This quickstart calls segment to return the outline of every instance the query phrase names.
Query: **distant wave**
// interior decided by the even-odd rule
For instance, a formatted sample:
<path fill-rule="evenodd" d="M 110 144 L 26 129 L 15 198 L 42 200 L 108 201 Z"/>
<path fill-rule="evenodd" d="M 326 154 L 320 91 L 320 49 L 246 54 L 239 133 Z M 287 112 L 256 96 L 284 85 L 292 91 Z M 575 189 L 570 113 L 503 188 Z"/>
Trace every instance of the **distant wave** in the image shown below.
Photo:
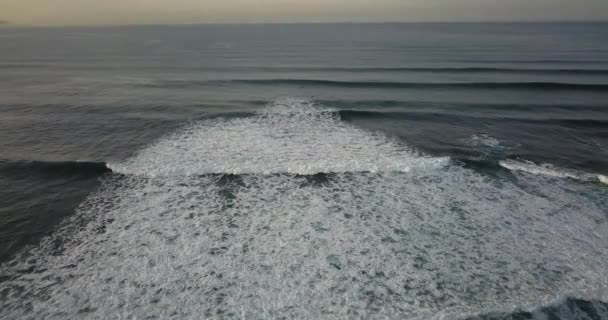
<path fill-rule="evenodd" d="M 603 75 L 608 74 L 608 69 L 592 69 L 570 68 L 519 68 L 497 67 L 249 67 L 243 69 L 247 70 L 251 69 L 257 71 L 311 71 L 346 72 L 395 72 L 399 73 L 406 72 L 433 73 L 498 73 L 521 74 L 567 74 L 590 75 Z"/>
<path fill-rule="evenodd" d="M 394 119 L 421 120 L 438 121 L 459 119 L 461 120 L 498 119 L 502 121 L 514 121 L 523 123 L 546 124 L 558 125 L 568 127 L 604 127 L 608 126 L 608 119 L 565 119 L 553 118 L 537 119 L 510 117 L 502 117 L 498 118 L 487 115 L 474 115 L 476 114 L 467 115 L 463 113 L 456 113 L 417 111 L 406 112 L 398 111 L 391 111 L 387 112 L 363 110 L 339 110 L 338 112 L 341 118 L 345 120 L 354 119 L 371 119 L 375 118 L 382 119 Z"/>
<path fill-rule="evenodd" d="M 604 111 L 608 110 L 608 103 L 603 104 L 573 103 L 566 103 L 562 104 L 550 103 L 545 104 L 541 103 L 502 103 L 498 102 L 494 103 L 455 102 L 434 102 L 410 100 L 317 100 L 318 103 L 339 109 L 364 109 L 370 107 L 376 107 L 388 108 L 395 107 L 412 109 L 413 108 L 426 108 L 445 107 L 454 108 L 457 110 L 473 110 L 478 109 L 489 110 L 526 111 L 543 109 L 548 110 L 553 110 L 557 109 L 566 110 Z"/>
<path fill-rule="evenodd" d="M 369 112 L 377 112 L 379 117 L 390 112 L 401 112 L 405 115 L 413 113 L 425 112 L 429 113 L 435 111 L 448 114 L 462 111 L 464 115 L 471 112 L 492 110 L 510 112 L 517 111 L 550 112 L 554 111 L 583 112 L 593 111 L 608 115 L 608 103 L 596 103 L 574 102 L 556 103 L 539 101 L 532 103 L 503 103 L 498 101 L 491 103 L 467 102 L 438 102 L 414 100 L 370 99 L 371 100 L 345 99 L 330 100 L 324 99 L 314 99 L 315 103 L 337 110 L 343 110 L 344 114 L 348 116 L 366 115 L 377 116 Z M 0 103 L 0 108 L 6 112 L 22 112 L 26 110 L 55 114 L 60 110 L 84 110 L 88 113 L 107 113 L 128 108 L 137 112 L 145 112 L 172 113 L 178 110 L 196 111 L 213 109 L 221 107 L 220 114 L 209 112 L 206 117 L 222 117 L 250 116 L 253 111 L 244 111 L 266 106 L 268 102 L 264 100 L 225 100 L 220 103 L 215 102 L 177 105 L 156 103 L 134 104 L 58 104 Z M 595 122 L 599 119 L 589 119 Z M 601 120 L 599 124 L 604 124 Z"/>
<path fill-rule="evenodd" d="M 498 67 L 244 67 L 237 70 L 244 71 L 287 72 L 291 71 L 298 72 L 306 71 L 325 72 L 371 72 L 394 73 L 412 72 L 425 73 L 497 73 L 520 74 L 566 74 L 589 75 L 604 75 L 608 74 L 608 69 L 561 68 L 520 68 Z"/>
<path fill-rule="evenodd" d="M 527 60 L 519 59 L 477 59 L 473 60 L 469 59 L 454 59 L 456 60 L 449 60 L 454 62 L 477 63 L 506 63 L 529 64 L 601 64 L 608 63 L 608 60 L 582 60 L 560 59 L 525 59 Z"/>
<path fill-rule="evenodd" d="M 459 83 L 420 83 L 396 82 L 350 81 L 315 80 L 301 79 L 269 79 L 267 80 L 233 80 L 230 82 L 242 83 L 278 85 L 283 84 L 332 86 L 341 87 L 355 87 L 402 88 L 461 88 L 484 89 L 521 89 L 560 90 L 564 89 L 577 90 L 608 90 L 608 84 L 579 84 L 551 82 L 481 82 Z"/>
<path fill-rule="evenodd" d="M 143 65 L 129 66 L 133 69 L 148 70 L 166 70 L 170 69 L 211 71 L 222 72 L 275 72 L 279 73 L 286 72 L 327 72 L 366 73 L 370 72 L 393 73 L 415 72 L 422 73 L 491 73 L 514 74 L 565 74 L 588 75 L 608 75 L 608 68 L 574 67 L 518 67 L 500 66 L 496 67 L 474 66 L 427 66 L 423 67 L 401 66 L 325 66 L 321 65 L 305 66 L 192 66 L 185 65 L 177 66 Z M 0 63 L 0 69 L 48 68 L 59 69 L 92 70 L 113 70 L 124 69 L 123 65 L 109 64 L 66 63 L 61 61 L 50 61 L 43 63 L 37 62 L 10 62 Z M 543 60 L 538 61 L 501 61 L 505 63 L 554 63 L 558 64 L 571 63 L 579 64 L 582 62 Z M 586 61 L 581 63 L 602 63 L 600 62 Z"/>
<path fill-rule="evenodd" d="M 377 69 L 380 71 L 406 71 L 430 73 L 498 73 L 521 74 L 566 74 L 589 75 L 601 75 L 608 74 L 608 69 L 559 69 L 513 68 L 503 68 L 481 67 L 465 67 L 461 68 L 455 67 L 445 67 L 441 68 L 399 68 Z"/>
<path fill-rule="evenodd" d="M 405 82 L 365 81 L 343 81 L 308 79 L 236 79 L 232 80 L 166 80 L 146 82 L 133 85 L 137 86 L 159 88 L 183 88 L 196 87 L 210 85 L 220 85 L 243 84 L 269 86 L 284 85 L 309 86 L 349 88 L 374 88 L 397 89 L 489 89 L 493 90 L 500 89 L 532 90 L 553 91 L 564 90 L 587 91 L 608 91 L 608 84 L 560 83 L 562 82 L 479 82 L 427 83 Z"/>
<path fill-rule="evenodd" d="M 30 161 L 26 160 L 20 161 L 0 160 L 0 174 L 9 175 L 25 175 L 38 174 L 61 175 L 67 175 L 71 174 L 76 175 L 100 175 L 111 170 L 102 162 L 76 161 Z"/>
<path fill-rule="evenodd" d="M 407 67 L 373 66 L 356 67 L 344 66 L 276 66 L 271 67 L 265 66 L 247 66 L 239 67 L 227 66 L 223 67 L 173 66 L 142 65 L 140 66 L 132 66 L 129 68 L 141 70 L 166 70 L 170 69 L 210 71 L 221 72 L 265 72 L 274 73 L 297 72 L 332 72 L 355 73 L 406 73 L 410 72 L 423 73 L 445 73 L 449 74 L 484 73 L 518 74 L 550 74 L 565 75 L 569 74 L 578 75 L 608 75 L 608 69 L 600 68 L 596 69 L 584 68 L 527 68 L 505 67 Z M 43 64 L 41 63 L 0 63 L 0 69 L 19 69 L 46 68 L 61 69 L 84 70 L 117 70 L 125 68 L 120 65 L 70 64 L 52 63 Z"/>
<path fill-rule="evenodd" d="M 46 64 L 32 63 L 3 63 L 1 64 L 0 65 L 0 69 L 27 69 L 46 68 L 50 66 Z"/>

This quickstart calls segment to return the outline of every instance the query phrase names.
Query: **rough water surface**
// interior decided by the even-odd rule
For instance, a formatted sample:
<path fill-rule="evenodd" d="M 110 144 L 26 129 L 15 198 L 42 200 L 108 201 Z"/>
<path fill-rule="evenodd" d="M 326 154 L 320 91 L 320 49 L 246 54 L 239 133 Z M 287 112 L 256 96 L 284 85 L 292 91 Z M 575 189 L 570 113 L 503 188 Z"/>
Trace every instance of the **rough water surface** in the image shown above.
<path fill-rule="evenodd" d="M 548 177 L 518 174 L 502 182 L 451 162 L 422 156 L 388 138 L 344 124 L 333 113 L 303 100 L 281 100 L 248 118 L 203 120 L 161 140 L 124 162 L 109 166 L 118 172 L 105 175 L 101 187 L 82 203 L 75 214 L 59 230 L 21 258 L 6 265 L 2 294 L 2 314 L 11 318 L 104 318 L 111 314 L 122 318 L 173 317 L 315 318 L 420 318 L 463 317 L 487 312 L 548 304 L 570 296 L 584 298 L 608 292 L 607 196 L 590 185 Z M 327 166 L 315 160 L 316 168 L 301 167 L 299 161 L 308 156 L 331 160 Z M 243 132 L 244 126 L 266 153 L 247 138 L 230 140 L 232 132 Z M 215 168 L 197 158 L 206 154 L 218 164 Z M 353 163 L 361 149 L 368 158 Z M 212 145 L 219 135 L 225 137 L 221 146 Z M 326 135 L 334 149 L 320 142 Z"/>

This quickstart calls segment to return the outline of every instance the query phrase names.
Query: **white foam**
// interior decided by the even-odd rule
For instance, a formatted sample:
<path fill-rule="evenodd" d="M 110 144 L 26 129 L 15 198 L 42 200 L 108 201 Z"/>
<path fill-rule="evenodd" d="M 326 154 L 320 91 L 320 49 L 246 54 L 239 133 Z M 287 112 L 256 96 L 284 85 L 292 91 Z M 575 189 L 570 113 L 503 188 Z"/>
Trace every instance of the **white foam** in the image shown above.
<path fill-rule="evenodd" d="M 509 170 L 515 171 L 519 171 L 537 175 L 541 175 L 551 177 L 564 178 L 568 178 L 581 181 L 596 181 L 601 179 L 598 175 L 586 173 L 570 169 L 558 168 L 550 164 L 537 164 L 533 162 L 525 160 L 518 161 L 516 160 L 499 160 L 499 165 Z"/>
<path fill-rule="evenodd" d="M 466 141 L 472 146 L 480 147 L 495 148 L 501 148 L 502 146 L 500 142 L 498 139 L 487 134 L 474 134 Z"/>
<path fill-rule="evenodd" d="M 184 170 L 180 158 L 195 159 L 187 151 L 201 153 L 200 141 L 209 147 L 203 132 L 221 132 L 243 153 L 246 147 L 228 133 L 227 123 L 238 125 L 242 122 L 227 120 L 206 126 L 212 130 L 189 129 L 171 144 L 169 137 L 141 153 L 125 167 L 145 174 L 139 175 L 110 175 L 98 191 L 90 196 L 60 230 L 23 255 L 1 266 L 3 287 L 0 291 L 0 318 L 93 319 L 116 318 L 262 318 L 317 319 L 456 318 L 461 316 L 551 302 L 566 295 L 583 296 L 608 292 L 608 224 L 604 209 L 608 203 L 605 188 L 563 180 L 551 181 L 535 176 L 525 176 L 516 184 L 487 177 L 451 163 L 431 170 L 370 172 L 369 165 L 379 163 L 368 157 L 362 171 L 304 176 L 286 174 L 264 175 L 260 168 L 275 168 L 288 162 L 276 161 L 265 167 L 261 158 L 240 167 L 257 174 L 193 176 L 170 170 L 172 163 Z M 358 155 L 362 150 L 377 152 L 378 159 L 397 159 L 394 154 L 414 156 L 389 140 L 345 125 L 323 113 L 293 113 L 280 106 L 248 121 L 241 127 L 276 135 L 271 146 L 281 159 L 292 159 L 282 147 L 304 157 L 312 141 L 322 140 L 311 128 L 319 128 L 339 145 L 361 149 L 322 149 L 342 155 Z M 230 161 L 225 154 L 236 154 L 217 144 L 219 156 L 205 148 L 212 158 Z M 276 128 L 285 129 L 284 122 L 293 123 L 297 131 L 277 132 L 262 126 L 277 122 Z M 153 177 L 148 170 L 171 175 Z M 289 122 L 281 113 L 302 120 Z M 165 150 L 179 155 L 164 155 Z M 328 158 L 342 159 L 327 153 Z"/>
<path fill-rule="evenodd" d="M 606 184 L 608 185 L 608 177 L 603 175 L 598 175 L 598 179 L 601 183 Z"/>
<path fill-rule="evenodd" d="M 540 196 L 505 183 L 493 182 L 457 166 L 438 171 L 384 174 L 367 173 L 334 175 L 325 181 L 282 175 L 271 176 L 148 178 L 134 176 L 113 178 L 81 207 L 75 220 L 93 220 L 84 228 L 78 227 L 73 234 L 57 234 L 32 253 L 38 261 L 19 260 L 4 269 L 9 278 L 3 283 L 10 293 L 0 304 L 0 314 L 9 318 L 32 316 L 36 318 L 176 317 L 183 318 L 237 317 L 254 318 L 352 318 L 353 314 L 368 318 L 427 318 L 444 315 L 460 315 L 552 301 L 568 294 L 581 294 L 608 286 L 608 239 L 604 209 L 588 201 L 579 201 L 568 185 L 543 186 Z M 51 255 L 54 242 L 69 238 L 62 255 Z"/>
<path fill-rule="evenodd" d="M 448 162 L 449 158 L 430 158 L 422 156 L 410 148 L 383 136 L 359 129 L 340 121 L 339 116 L 333 110 L 318 107 L 308 100 L 284 99 L 277 102 L 250 118 L 222 119 L 200 121 L 142 151 L 135 157 L 123 163 L 109 164 L 112 170 L 119 173 L 152 176 L 180 176 L 219 173 L 242 174 L 268 174 L 285 173 L 307 175 L 319 173 L 406 171 L 413 169 L 442 166 Z"/>

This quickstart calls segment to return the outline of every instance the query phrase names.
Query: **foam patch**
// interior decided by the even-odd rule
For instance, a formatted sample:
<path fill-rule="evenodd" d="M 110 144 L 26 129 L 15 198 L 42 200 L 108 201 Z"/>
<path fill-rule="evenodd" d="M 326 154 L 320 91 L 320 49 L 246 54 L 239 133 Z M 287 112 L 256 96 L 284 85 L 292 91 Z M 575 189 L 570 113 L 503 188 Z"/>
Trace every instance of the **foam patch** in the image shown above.
<path fill-rule="evenodd" d="M 287 111 L 283 113 L 271 111 L 256 118 L 197 125 L 149 147 L 122 167 L 142 174 L 110 174 L 100 189 L 86 200 L 63 228 L 34 248 L 1 267 L 0 317 L 61 319 L 70 318 L 306 318 L 315 319 L 456 318 L 491 311 L 501 311 L 550 303 L 568 295 L 605 299 L 608 286 L 608 223 L 605 209 L 608 201 L 606 189 L 569 180 L 523 175 L 512 181 L 498 180 L 450 163 L 425 170 L 398 170 L 405 154 L 407 165 L 427 160 L 392 141 L 340 123 L 338 119 L 311 110 L 304 113 Z M 272 149 L 282 161 L 270 161 L 270 152 L 237 167 L 249 174 L 201 174 L 213 164 L 215 172 L 238 164 L 228 146 L 206 139 L 205 132 L 232 142 L 241 153 L 247 145 L 236 136 L 248 139 L 244 128 L 263 131 L 249 135 L 269 139 L 262 144 Z M 309 172 L 328 171 L 312 175 L 293 175 L 286 169 L 299 158 L 326 160 Z M 188 150 L 230 162 L 226 164 L 206 162 L 190 171 L 184 169 L 198 157 L 188 155 Z M 326 153 L 310 153 L 310 142 L 321 140 L 322 136 L 347 148 L 321 146 Z M 363 163 L 349 162 L 348 157 L 374 151 L 376 158 L 363 154 Z M 341 159 L 341 164 L 333 165 L 328 159 Z M 313 128 L 325 130 L 323 136 L 314 132 Z M 286 173 L 267 174 L 278 168 Z M 182 150 L 179 156 L 164 153 Z M 279 130 L 272 140 L 265 136 Z"/>

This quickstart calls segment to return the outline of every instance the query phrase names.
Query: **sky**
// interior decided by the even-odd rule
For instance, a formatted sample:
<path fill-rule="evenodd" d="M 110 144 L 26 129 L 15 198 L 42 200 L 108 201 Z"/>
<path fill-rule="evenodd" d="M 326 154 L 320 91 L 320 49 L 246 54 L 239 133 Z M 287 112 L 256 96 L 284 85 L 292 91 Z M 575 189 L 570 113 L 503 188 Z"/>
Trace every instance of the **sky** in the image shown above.
<path fill-rule="evenodd" d="M 418 22 L 521 21 L 608 20 L 608 0 L 0 0 L 0 20 L 19 25 L 108 25 L 218 23 L 329 22 Z"/>

